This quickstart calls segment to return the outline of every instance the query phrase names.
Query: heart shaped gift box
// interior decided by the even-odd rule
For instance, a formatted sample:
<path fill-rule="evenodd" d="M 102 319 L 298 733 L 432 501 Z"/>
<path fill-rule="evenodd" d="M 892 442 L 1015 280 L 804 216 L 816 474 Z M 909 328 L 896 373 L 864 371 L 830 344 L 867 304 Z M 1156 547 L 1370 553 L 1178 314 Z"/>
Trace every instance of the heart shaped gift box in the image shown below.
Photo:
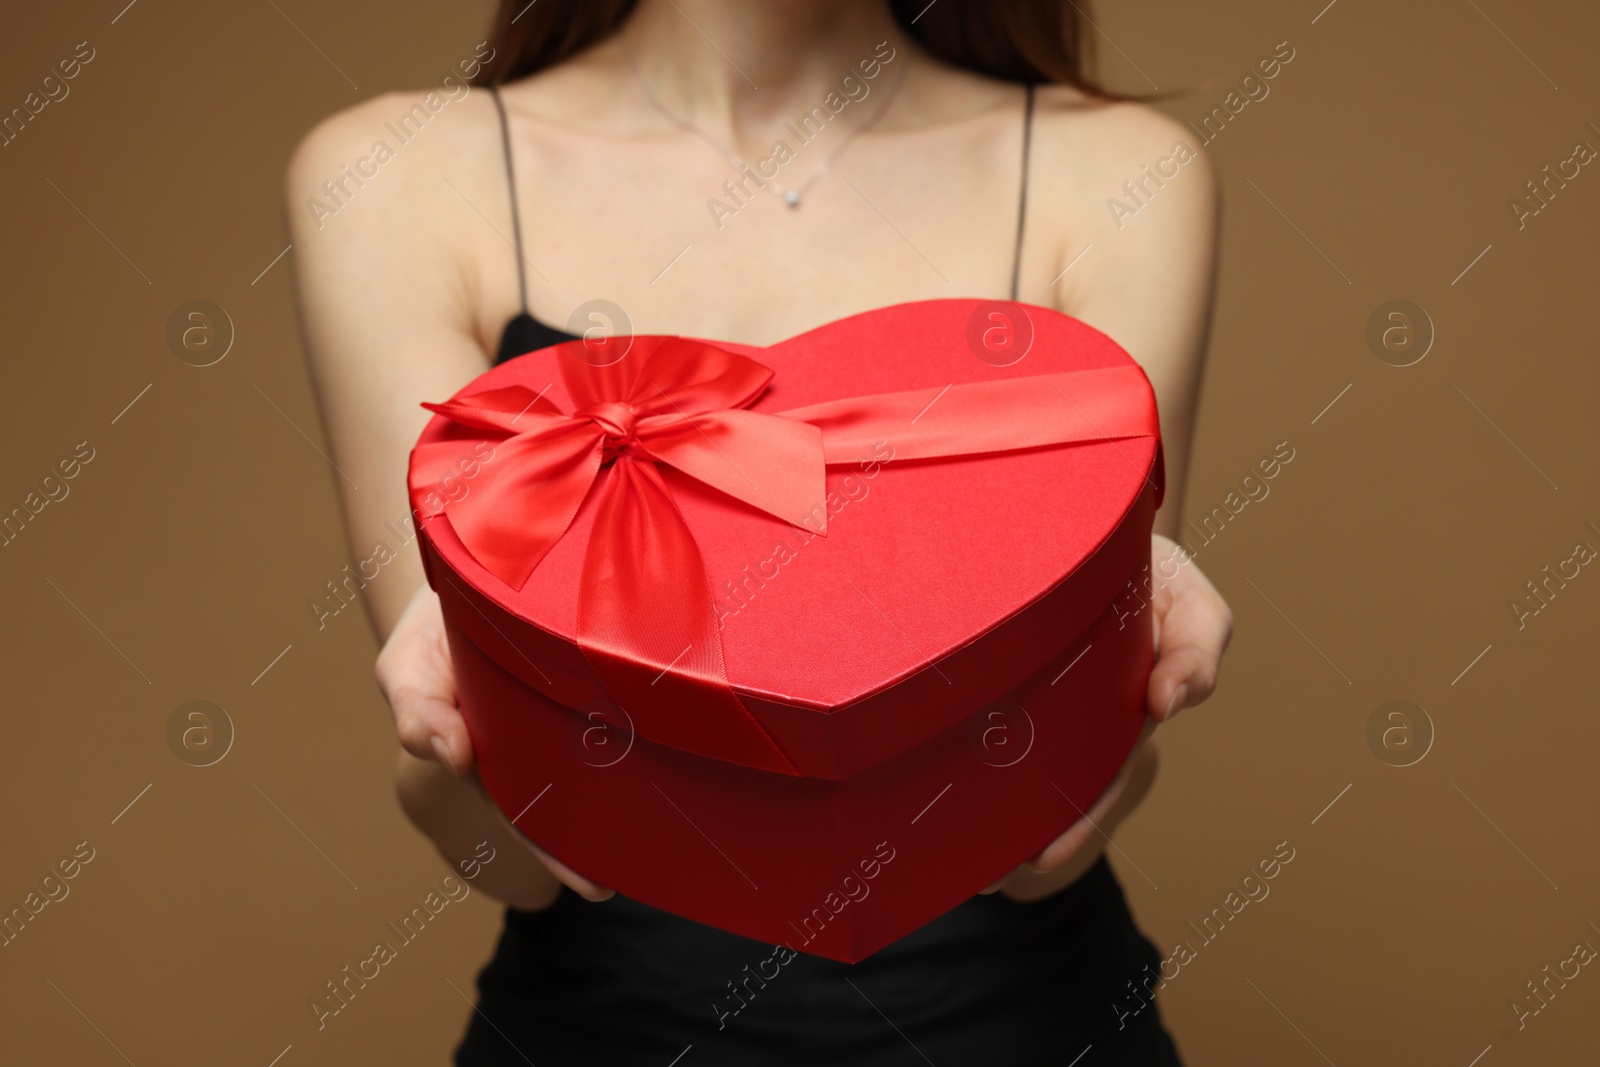
<path fill-rule="evenodd" d="M 641 902 L 739 935 L 853 963 L 951 909 L 1032 855 L 1081 817 L 1118 771 L 1140 734 L 1154 642 L 1146 603 L 1151 527 L 1163 480 L 1155 399 L 1140 368 L 1108 337 L 1067 315 L 1015 302 L 940 300 L 893 306 L 840 320 L 767 348 L 660 337 L 565 342 L 498 365 L 440 406 L 411 455 L 410 487 L 428 579 L 441 600 L 462 708 L 487 792 L 520 830 L 574 870 Z"/>

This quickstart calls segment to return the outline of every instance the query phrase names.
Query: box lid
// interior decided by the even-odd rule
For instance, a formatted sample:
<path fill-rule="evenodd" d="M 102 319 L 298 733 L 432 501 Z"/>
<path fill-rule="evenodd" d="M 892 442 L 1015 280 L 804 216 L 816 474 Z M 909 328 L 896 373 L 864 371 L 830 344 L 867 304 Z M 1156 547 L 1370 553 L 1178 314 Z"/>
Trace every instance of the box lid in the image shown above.
<path fill-rule="evenodd" d="M 704 565 L 728 684 L 797 772 L 814 777 L 839 778 L 906 750 L 1005 692 L 1052 660 L 1104 611 L 1149 549 L 1149 520 L 1160 500 L 1163 476 L 1153 394 L 1141 372 L 1121 375 L 1122 400 L 1149 435 L 1096 434 L 1074 443 L 937 458 L 904 458 L 903 436 L 937 429 L 954 386 L 1025 378 L 1059 406 L 1062 420 L 1088 420 L 1074 374 L 1138 366 L 1105 334 L 1057 311 L 1010 302 L 942 300 L 903 304 L 842 319 L 767 348 L 711 342 L 772 369 L 772 380 L 748 410 L 773 415 L 851 397 L 924 391 L 930 399 L 899 431 L 894 425 L 825 472 L 824 520 L 786 522 L 664 464 L 655 465 Z M 622 718 L 651 740 L 695 750 L 612 700 L 579 645 L 579 607 L 586 548 L 596 534 L 597 492 L 589 491 L 563 534 L 517 590 L 481 565 L 450 524 L 449 507 L 420 524 L 429 578 L 459 628 L 506 670 L 560 703 Z M 555 346 L 510 360 L 468 384 L 458 398 L 520 384 L 568 413 L 575 407 Z M 419 439 L 420 447 L 458 440 L 469 457 L 475 432 L 437 415 Z M 457 475 L 460 494 L 479 492 L 495 457 Z"/>

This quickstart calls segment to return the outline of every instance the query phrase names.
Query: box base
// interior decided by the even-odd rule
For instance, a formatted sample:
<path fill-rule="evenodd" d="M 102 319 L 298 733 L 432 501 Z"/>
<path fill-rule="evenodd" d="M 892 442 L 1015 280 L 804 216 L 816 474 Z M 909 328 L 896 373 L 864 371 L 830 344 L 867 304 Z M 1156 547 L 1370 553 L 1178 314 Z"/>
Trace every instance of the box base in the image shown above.
<path fill-rule="evenodd" d="M 752 939 L 843 962 L 856 962 L 950 910 L 1035 854 L 1086 812 L 1124 763 L 1145 724 L 1146 685 L 1153 661 L 1152 608 L 1130 613 L 1112 606 L 1070 647 L 1028 681 L 922 745 L 841 781 L 784 777 L 686 753 L 630 735 L 612 712 L 575 710 L 555 703 L 506 672 L 447 621 L 447 632 L 457 670 L 460 702 L 477 755 L 479 774 L 491 797 L 528 837 L 576 871 L 645 904 Z"/>

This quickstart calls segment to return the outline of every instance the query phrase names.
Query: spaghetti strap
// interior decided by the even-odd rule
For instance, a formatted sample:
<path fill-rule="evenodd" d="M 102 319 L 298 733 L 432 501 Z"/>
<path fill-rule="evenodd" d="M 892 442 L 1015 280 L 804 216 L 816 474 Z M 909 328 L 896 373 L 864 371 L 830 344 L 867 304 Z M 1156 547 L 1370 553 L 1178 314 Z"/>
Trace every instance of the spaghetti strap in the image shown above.
<path fill-rule="evenodd" d="M 497 86 L 490 85 L 489 89 L 498 114 L 502 137 L 502 145 L 508 185 L 512 220 L 513 240 L 516 258 L 522 313 L 528 314 L 527 287 L 520 221 L 516 193 L 515 177 L 512 160 L 508 118 Z"/>
<path fill-rule="evenodd" d="M 1024 114 L 1017 226 L 1010 293 L 1010 299 L 1014 301 L 1018 298 L 1021 259 L 1026 210 L 1029 158 L 1035 91 L 1034 85 L 1030 83 L 1025 88 L 1026 97 Z"/>

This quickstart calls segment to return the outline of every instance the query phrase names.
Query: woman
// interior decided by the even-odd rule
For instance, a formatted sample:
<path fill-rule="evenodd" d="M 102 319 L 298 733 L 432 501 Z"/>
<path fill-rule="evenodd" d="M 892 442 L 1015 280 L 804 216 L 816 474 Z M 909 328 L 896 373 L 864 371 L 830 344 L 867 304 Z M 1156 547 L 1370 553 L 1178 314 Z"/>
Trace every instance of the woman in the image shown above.
<path fill-rule="evenodd" d="M 474 80 L 494 91 L 386 95 L 327 119 L 296 150 L 287 181 L 304 330 L 355 546 L 406 515 L 405 458 L 426 417 L 418 402 L 447 397 L 491 363 L 598 327 L 766 344 L 871 307 L 949 296 L 1010 298 L 1067 312 L 1110 334 L 1146 368 L 1160 403 L 1169 483 L 1152 554 L 1165 561 L 1176 530 L 1213 283 L 1215 188 L 1206 161 L 1184 145 L 1184 128 L 1140 106 L 1096 95 L 1079 77 L 1076 8 L 1057 2 L 798 0 L 517 0 L 503 4 Z M 1074 1063 L 1176 1064 L 1155 1010 L 1127 1010 L 1156 953 L 1134 926 L 1103 853 L 1109 832 L 1149 789 L 1155 754 L 1143 746 L 1086 818 L 989 891 L 854 967 L 797 955 L 767 987 L 732 1011 L 728 982 L 774 950 L 615 896 L 542 852 L 510 826 L 477 785 L 436 600 L 409 553 L 366 590 L 382 648 L 376 669 L 402 741 L 397 787 L 407 813 L 452 863 L 489 841 L 496 853 L 474 884 L 507 904 L 506 927 L 457 1058 L 459 1063 L 818 1063 Z M 1226 605 L 1190 562 L 1157 594 L 1158 662 L 1148 690 L 1152 725 L 1209 696 L 1232 624 Z M 414 114 L 404 145 L 391 144 L 394 118 Z M 1127 181 L 1146 183 L 1132 219 Z M 343 180 L 359 156 L 362 183 Z"/>

